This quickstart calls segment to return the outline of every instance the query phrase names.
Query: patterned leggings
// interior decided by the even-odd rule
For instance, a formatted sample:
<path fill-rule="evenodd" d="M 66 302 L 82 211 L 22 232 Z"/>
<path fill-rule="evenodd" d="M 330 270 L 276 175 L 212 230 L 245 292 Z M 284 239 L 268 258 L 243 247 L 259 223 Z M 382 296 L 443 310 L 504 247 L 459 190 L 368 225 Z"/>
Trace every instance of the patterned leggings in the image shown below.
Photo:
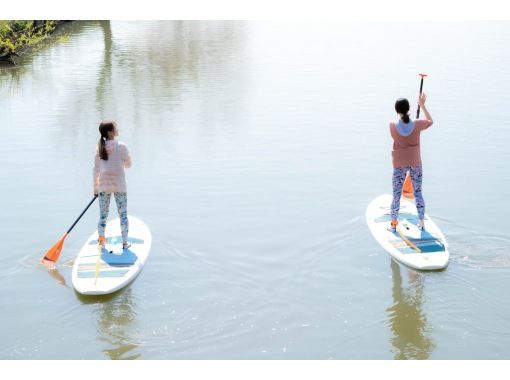
<path fill-rule="evenodd" d="M 402 189 L 405 178 L 408 171 L 410 172 L 411 179 L 413 186 L 417 210 L 419 219 L 424 219 L 425 209 L 425 203 L 422 194 L 422 166 L 412 166 L 410 167 L 404 167 L 394 168 L 393 175 L 393 200 L 391 206 L 391 216 L 392 220 L 397 220 L 400 204 L 400 200 L 402 193 Z"/>
<path fill-rule="evenodd" d="M 122 237 L 124 243 L 127 243 L 128 233 L 128 226 L 129 228 L 127 213 L 127 193 L 123 192 L 115 192 L 114 195 L 117 206 L 120 221 Z M 100 219 L 98 225 L 98 236 L 105 236 L 105 229 L 109 211 L 109 207 L 111 198 L 111 193 L 103 192 L 99 192 Z"/>

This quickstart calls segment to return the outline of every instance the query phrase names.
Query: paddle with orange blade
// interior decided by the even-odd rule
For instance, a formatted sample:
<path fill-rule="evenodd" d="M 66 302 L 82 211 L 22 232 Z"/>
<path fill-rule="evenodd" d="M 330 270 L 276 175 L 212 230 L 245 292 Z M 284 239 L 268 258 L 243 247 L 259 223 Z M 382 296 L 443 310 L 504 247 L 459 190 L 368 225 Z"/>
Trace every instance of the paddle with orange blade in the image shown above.
<path fill-rule="evenodd" d="M 57 243 L 52 246 L 46 253 L 44 257 L 41 259 L 41 263 L 47 267 L 51 267 L 55 264 L 59 257 L 61 253 L 63 247 L 64 241 L 68 235 L 92 204 L 98 196 L 96 194 L 72 225 L 63 236 L 59 239 Z"/>
<path fill-rule="evenodd" d="M 424 78 L 427 77 L 427 74 L 419 74 L 421 78 L 420 89 L 419 95 L 421 96 L 423 88 Z M 420 105 L 418 105 L 416 119 L 418 119 L 420 114 Z"/>
<path fill-rule="evenodd" d="M 411 180 L 410 175 L 411 174 L 407 173 L 403 186 L 403 196 L 408 199 L 414 199 L 414 192 Z M 427 74 L 419 74 L 421 78 L 419 96 L 421 96 L 423 89 L 424 78 L 427 77 Z M 418 104 L 416 119 L 420 118 L 419 117 L 420 111 L 420 105 Z"/>

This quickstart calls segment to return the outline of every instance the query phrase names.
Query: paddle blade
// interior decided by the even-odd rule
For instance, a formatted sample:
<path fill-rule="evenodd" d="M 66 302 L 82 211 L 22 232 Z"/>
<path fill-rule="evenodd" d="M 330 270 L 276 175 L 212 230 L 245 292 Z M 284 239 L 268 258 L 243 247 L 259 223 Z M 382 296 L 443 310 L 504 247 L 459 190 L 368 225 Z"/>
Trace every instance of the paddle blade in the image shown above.
<path fill-rule="evenodd" d="M 63 247 L 64 241 L 66 238 L 68 234 L 66 232 L 59 240 L 59 241 L 48 250 L 42 260 L 41 260 L 44 265 L 49 266 L 50 266 L 55 263 L 58 259 L 61 253 Z"/>
<path fill-rule="evenodd" d="M 404 198 L 410 199 L 414 199 L 415 198 L 414 193 L 412 182 L 410 177 L 409 172 L 406 176 L 403 186 L 403 194 Z"/>

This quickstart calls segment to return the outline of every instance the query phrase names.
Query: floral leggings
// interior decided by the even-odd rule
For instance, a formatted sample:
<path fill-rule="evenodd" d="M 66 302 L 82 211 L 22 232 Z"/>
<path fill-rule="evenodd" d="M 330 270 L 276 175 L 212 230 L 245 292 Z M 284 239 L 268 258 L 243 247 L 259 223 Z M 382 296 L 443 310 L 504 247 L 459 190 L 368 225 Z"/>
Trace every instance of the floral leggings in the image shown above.
<path fill-rule="evenodd" d="M 410 172 L 411 179 L 413 186 L 419 220 L 424 219 L 425 209 L 425 203 L 422 194 L 422 166 L 411 166 L 409 167 L 404 167 L 394 168 L 393 175 L 393 200 L 391 206 L 391 220 L 397 220 L 400 204 L 400 200 L 402 193 L 402 189 L 405 178 L 408 171 Z"/>
<path fill-rule="evenodd" d="M 129 228 L 127 213 L 127 193 L 123 192 L 115 192 L 114 195 L 117 206 L 119 216 L 120 220 L 121 230 L 123 242 L 126 243 L 128 236 L 128 226 Z M 99 192 L 100 219 L 98 225 L 98 236 L 105 236 L 105 232 L 106 224 L 109 212 L 109 207 L 112 193 L 103 192 Z"/>

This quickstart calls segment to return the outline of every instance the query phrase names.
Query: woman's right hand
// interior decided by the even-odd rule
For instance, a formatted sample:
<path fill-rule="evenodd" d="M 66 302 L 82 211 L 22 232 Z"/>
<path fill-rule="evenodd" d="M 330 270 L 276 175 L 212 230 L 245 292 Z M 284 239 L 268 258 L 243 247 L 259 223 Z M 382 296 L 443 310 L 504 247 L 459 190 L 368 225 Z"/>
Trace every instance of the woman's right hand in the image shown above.
<path fill-rule="evenodd" d="M 419 96 L 418 103 L 418 104 L 420 107 L 424 107 L 425 106 L 426 98 L 427 100 L 427 95 L 424 93 L 423 93 Z"/>
<path fill-rule="evenodd" d="M 422 93 L 419 98 L 418 103 L 420 107 L 423 110 L 426 120 L 430 121 L 428 126 L 430 126 L 434 123 L 433 122 L 432 118 L 428 110 L 425 106 L 425 104 L 427 97 L 425 93 Z"/>

